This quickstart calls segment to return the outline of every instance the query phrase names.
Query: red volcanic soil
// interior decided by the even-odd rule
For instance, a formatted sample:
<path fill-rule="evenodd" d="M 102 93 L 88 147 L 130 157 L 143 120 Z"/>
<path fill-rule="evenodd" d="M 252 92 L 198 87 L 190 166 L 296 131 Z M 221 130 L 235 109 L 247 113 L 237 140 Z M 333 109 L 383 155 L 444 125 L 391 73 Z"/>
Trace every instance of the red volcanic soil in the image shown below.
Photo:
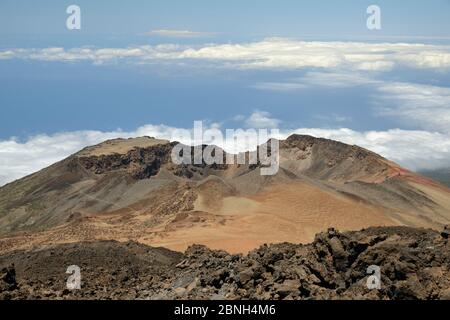
<path fill-rule="evenodd" d="M 450 193 L 450 189 L 447 187 L 435 181 L 430 178 L 420 175 L 408 170 L 398 166 L 392 166 L 388 175 L 388 179 L 398 178 L 399 179 L 410 182 L 421 184 L 421 185 L 433 187 L 445 192 Z"/>

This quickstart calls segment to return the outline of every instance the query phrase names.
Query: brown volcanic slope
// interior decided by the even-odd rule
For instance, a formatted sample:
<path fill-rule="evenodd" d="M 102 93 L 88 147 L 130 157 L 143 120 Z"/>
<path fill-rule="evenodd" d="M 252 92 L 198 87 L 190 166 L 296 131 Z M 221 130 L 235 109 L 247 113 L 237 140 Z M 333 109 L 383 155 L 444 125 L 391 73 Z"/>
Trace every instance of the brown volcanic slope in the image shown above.
<path fill-rule="evenodd" d="M 333 226 L 341 230 L 355 230 L 371 226 L 399 225 L 438 228 L 450 222 L 450 190 L 429 179 L 408 171 L 370 151 L 334 141 L 306 136 L 293 135 L 280 143 L 280 170 L 276 176 L 260 176 L 260 166 L 238 165 L 173 165 L 170 158 L 171 150 L 177 144 L 146 137 L 135 139 L 117 139 L 87 148 L 72 156 L 41 171 L 0 188 L 0 252 L 29 248 L 38 245 L 97 240 L 134 241 L 154 246 L 160 246 L 182 251 L 192 244 L 203 244 L 215 249 L 223 249 L 233 253 L 249 251 L 264 243 L 295 242 L 307 243 L 313 240 L 315 234 Z"/>

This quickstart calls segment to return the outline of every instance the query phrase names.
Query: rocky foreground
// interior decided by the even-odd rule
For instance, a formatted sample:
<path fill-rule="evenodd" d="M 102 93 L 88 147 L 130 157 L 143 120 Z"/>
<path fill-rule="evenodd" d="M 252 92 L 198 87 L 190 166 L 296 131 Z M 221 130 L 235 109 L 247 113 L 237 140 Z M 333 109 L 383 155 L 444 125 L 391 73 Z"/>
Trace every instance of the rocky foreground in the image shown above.
<path fill-rule="evenodd" d="M 450 232 L 447 228 L 441 233 L 430 230 L 401 227 L 372 228 L 358 232 L 340 233 L 332 229 L 317 235 L 313 243 L 307 245 L 281 244 L 264 246 L 245 255 L 231 255 L 221 251 L 212 251 L 203 246 L 192 246 L 183 254 L 160 248 L 154 248 L 132 242 L 125 243 L 102 241 L 60 245 L 27 251 L 12 252 L 0 257 L 0 299 L 253 299 L 450 299 L 450 249 L 449 236 Z M 67 267 L 71 265 L 78 265 L 81 269 L 81 290 L 66 290 Z M 370 289 L 366 286 L 369 275 L 366 269 L 372 265 L 379 266 L 381 271 L 381 289 Z"/>

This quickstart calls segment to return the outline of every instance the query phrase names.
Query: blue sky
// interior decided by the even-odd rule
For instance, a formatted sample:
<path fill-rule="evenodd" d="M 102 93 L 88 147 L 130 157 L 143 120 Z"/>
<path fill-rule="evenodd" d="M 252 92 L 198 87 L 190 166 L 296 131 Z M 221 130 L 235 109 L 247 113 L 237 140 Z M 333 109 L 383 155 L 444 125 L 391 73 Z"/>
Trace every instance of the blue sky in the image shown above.
<path fill-rule="evenodd" d="M 414 170 L 450 166 L 450 1 L 371 1 L 359 0 L 337 1 L 157 1 L 39 1 L 1 0 L 0 9 L 0 184 L 24 175 L 60 159 L 84 146 L 113 136 L 132 136 L 143 133 L 165 136 L 168 128 L 190 128 L 195 119 L 223 128 L 254 127 L 269 123 L 278 125 L 283 133 L 302 132 L 358 144 L 371 149 Z M 66 8 L 73 3 L 81 7 L 82 30 L 70 31 L 66 29 Z M 374 3 L 381 8 L 382 30 L 371 31 L 366 28 L 366 8 Z M 64 133 L 74 141 L 68 143 Z"/>
<path fill-rule="evenodd" d="M 370 4 L 377 4 L 382 8 L 384 29 L 378 35 L 401 36 L 449 36 L 450 24 L 449 18 L 450 4 L 449 0 L 434 0 L 430 1 L 412 0 L 407 2 L 387 0 L 372 1 L 360 0 L 336 1 L 332 0 L 312 1 L 285 0 L 281 1 L 265 0 L 257 0 L 241 1 L 237 0 L 219 1 L 204 0 L 128 1 L 88 0 L 66 1 L 42 0 L 38 2 L 29 0 L 3 0 L 0 4 L 0 34 L 5 35 L 7 40 L 15 41 L 14 36 L 24 36 L 33 35 L 41 37 L 69 34 L 65 28 L 65 8 L 71 4 L 78 4 L 83 10 L 83 27 L 80 36 L 90 36 L 95 45 L 107 40 L 108 36 L 131 36 L 133 41 L 146 41 L 135 36 L 153 29 L 195 30 L 199 31 L 220 33 L 222 39 L 226 39 L 277 36 L 293 37 L 306 36 L 326 36 L 331 37 L 354 36 L 373 36 L 365 27 L 366 9 Z M 68 44 L 76 39 L 66 39 L 58 38 L 59 42 Z"/>

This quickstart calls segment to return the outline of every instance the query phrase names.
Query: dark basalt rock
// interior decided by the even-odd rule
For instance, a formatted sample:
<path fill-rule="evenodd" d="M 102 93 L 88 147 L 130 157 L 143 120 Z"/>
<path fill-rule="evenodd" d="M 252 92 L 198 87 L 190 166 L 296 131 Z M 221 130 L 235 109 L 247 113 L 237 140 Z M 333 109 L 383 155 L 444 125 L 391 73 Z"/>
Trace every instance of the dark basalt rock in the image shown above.
<path fill-rule="evenodd" d="M 446 239 L 449 239 L 450 235 L 450 226 L 445 226 L 444 230 L 441 232 L 441 236 Z"/>
<path fill-rule="evenodd" d="M 0 299 L 4 293 L 7 296 L 9 296 L 9 291 L 13 291 L 17 289 L 18 285 L 16 279 L 16 273 L 13 263 L 11 266 L 5 267 L 0 270 Z"/>
<path fill-rule="evenodd" d="M 159 171 L 162 165 L 168 163 L 170 160 L 171 151 L 174 145 L 175 144 L 163 144 L 154 146 L 146 148 L 135 148 L 125 154 L 116 154 L 96 156 L 88 156 L 80 157 L 77 159 L 83 168 L 97 175 L 111 173 L 119 171 L 123 171 L 127 173 L 136 180 L 146 179 L 156 175 Z"/>
<path fill-rule="evenodd" d="M 450 245 L 447 239 L 436 231 L 403 227 L 387 227 L 383 228 L 371 228 L 363 231 L 341 233 L 333 229 L 317 235 L 313 243 L 306 245 L 288 244 L 265 245 L 245 255 L 231 255 L 223 251 L 214 251 L 199 245 L 192 246 L 183 254 L 130 242 L 126 243 L 106 241 L 61 245 L 43 250 L 10 253 L 0 257 L 0 267 L 13 261 L 16 269 L 5 267 L 0 274 L 0 298 L 5 299 L 210 299 L 386 299 L 450 299 Z M 81 270 L 83 282 L 81 290 L 69 291 L 65 288 L 66 276 L 64 266 L 72 265 L 74 261 L 84 261 Z M 381 285 L 379 289 L 367 288 L 369 266 L 379 266 Z"/>

